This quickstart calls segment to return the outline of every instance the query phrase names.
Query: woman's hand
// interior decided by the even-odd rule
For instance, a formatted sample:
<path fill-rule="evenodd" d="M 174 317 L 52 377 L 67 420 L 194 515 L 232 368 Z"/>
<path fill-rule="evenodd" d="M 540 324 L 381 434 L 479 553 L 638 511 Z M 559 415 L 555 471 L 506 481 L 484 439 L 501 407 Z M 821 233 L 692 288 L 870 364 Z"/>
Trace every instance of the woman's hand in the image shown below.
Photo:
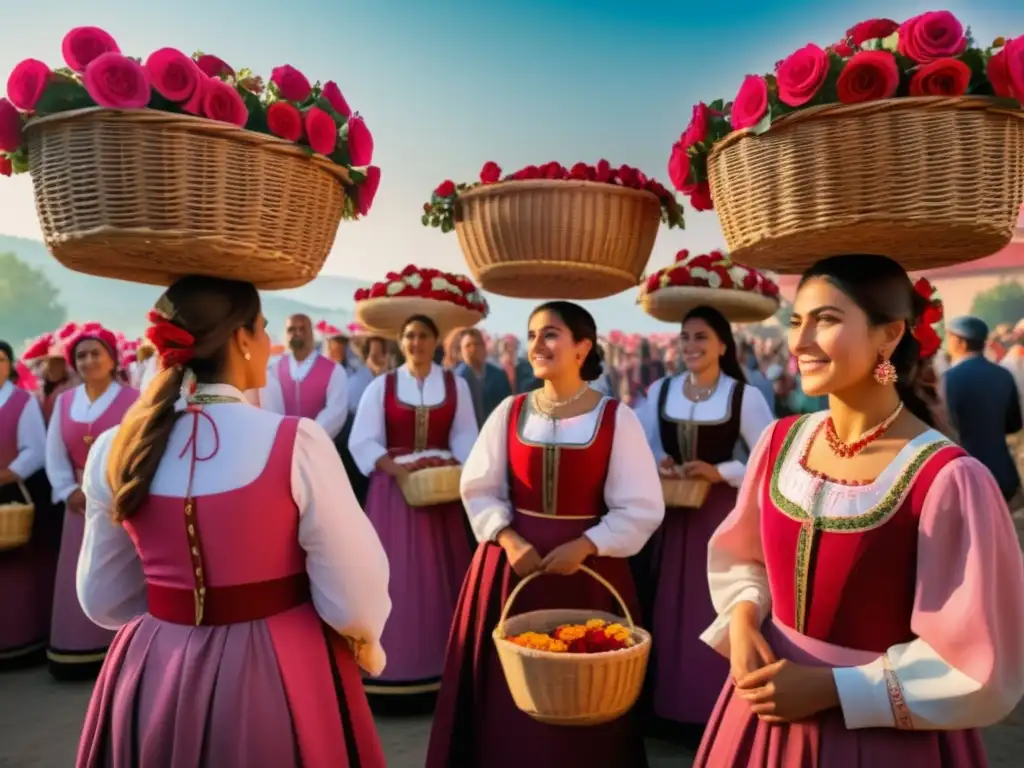
<path fill-rule="evenodd" d="M 672 456 L 665 456 L 659 463 L 660 474 L 672 476 L 677 475 L 679 468 Z"/>
<path fill-rule="evenodd" d="M 831 668 L 826 667 L 808 666 L 794 663 L 784 659 L 747 674 L 736 682 L 737 693 L 751 704 L 751 709 L 762 721 L 770 723 L 793 722 L 807 719 L 821 712 L 840 705 L 839 698 Z"/>
<path fill-rule="evenodd" d="M 741 602 L 733 609 L 730 619 L 729 629 L 731 674 L 735 682 L 743 679 L 755 671 L 776 662 L 776 657 L 770 645 L 762 633 L 757 621 L 757 608 L 753 603 Z"/>
<path fill-rule="evenodd" d="M 597 548 L 585 535 L 557 547 L 544 558 L 541 564 L 542 569 L 547 573 L 563 575 L 570 575 L 577 572 L 585 560 L 589 557 L 597 554 Z"/>
<path fill-rule="evenodd" d="M 504 551 L 513 570 L 519 578 L 524 578 L 541 569 L 541 559 L 536 549 L 521 536 L 510 528 L 505 528 L 497 535 L 497 541 Z"/>
<path fill-rule="evenodd" d="M 86 507 L 86 498 L 82 490 L 78 488 L 67 497 L 66 504 L 66 509 L 75 514 L 84 515 Z"/>
<path fill-rule="evenodd" d="M 712 483 L 718 483 L 723 482 L 723 478 L 715 466 L 703 461 L 693 461 L 685 463 L 682 467 L 682 472 L 684 477 L 694 479 L 703 479 Z"/>

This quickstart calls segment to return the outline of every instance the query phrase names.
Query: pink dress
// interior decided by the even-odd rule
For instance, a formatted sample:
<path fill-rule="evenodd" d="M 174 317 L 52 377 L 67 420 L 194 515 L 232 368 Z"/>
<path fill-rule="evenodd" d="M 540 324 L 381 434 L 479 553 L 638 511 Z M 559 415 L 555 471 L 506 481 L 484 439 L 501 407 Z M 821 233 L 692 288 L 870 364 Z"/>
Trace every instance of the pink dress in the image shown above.
<path fill-rule="evenodd" d="M 286 355 L 277 362 L 277 377 L 281 392 L 286 415 L 315 419 L 324 408 L 327 402 L 328 387 L 336 365 L 332 360 L 323 355 L 318 355 L 307 375 L 300 381 L 295 381 L 290 374 L 290 357 Z"/>
<path fill-rule="evenodd" d="M 85 616 L 79 603 L 76 588 L 76 572 L 84 528 L 84 516 L 65 510 L 54 594 L 49 648 L 47 654 L 53 673 L 62 677 L 94 674 L 102 662 L 114 634 L 96 625 Z M 76 389 L 67 390 L 59 396 L 56 407 L 60 409 L 61 436 L 77 480 L 80 484 L 92 442 L 106 430 L 118 425 L 140 393 L 136 390 L 124 386 L 112 402 L 93 423 L 74 421 L 70 415 Z"/>
<path fill-rule="evenodd" d="M 311 601 L 305 551 L 299 546 L 299 514 L 291 489 L 292 458 L 299 419 L 282 418 L 264 470 L 253 482 L 234 490 L 189 499 L 153 495 L 124 526 L 135 545 L 145 578 L 149 611 L 122 627 L 114 640 L 92 697 L 81 739 L 77 766 L 140 766 L 238 766 L 382 768 L 386 763 L 362 686 L 362 677 L 346 641 L 322 622 Z"/>
<path fill-rule="evenodd" d="M 711 540 L 709 559 L 710 586 L 719 617 L 703 637 L 720 652 L 728 653 L 728 614 L 738 601 L 753 602 L 767 619 L 763 631 L 777 656 L 802 664 L 832 667 L 841 705 L 800 723 L 769 725 L 760 721 L 727 681 L 706 731 L 695 765 L 709 768 L 776 767 L 870 768 L 884 765 L 905 768 L 977 768 L 988 764 L 977 729 L 1007 716 L 1024 694 L 1024 573 L 1016 533 L 995 481 L 984 467 L 933 430 L 911 441 L 872 484 L 854 487 L 822 482 L 800 466 L 802 451 L 827 413 L 777 421 L 755 449 L 737 507 Z"/>

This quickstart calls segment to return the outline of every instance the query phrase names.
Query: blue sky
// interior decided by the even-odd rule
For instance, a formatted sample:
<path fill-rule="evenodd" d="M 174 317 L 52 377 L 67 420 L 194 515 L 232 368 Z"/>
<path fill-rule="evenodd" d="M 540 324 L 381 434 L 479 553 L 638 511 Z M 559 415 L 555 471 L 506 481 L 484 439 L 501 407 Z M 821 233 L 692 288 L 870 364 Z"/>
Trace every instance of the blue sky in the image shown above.
<path fill-rule="evenodd" d="M 984 41 L 1024 33 L 1024 4 L 1018 0 L 958 0 L 945 4 L 912 0 L 822 2 L 818 0 L 688 2 L 661 0 L 578 0 L 574 2 L 434 0 L 363 0 L 253 0 L 227 3 L 220 0 L 179 0 L 174 4 L 37 0 L 0 30 L 0 73 L 8 73 L 21 58 L 34 57 L 58 67 L 62 35 L 73 26 L 98 25 L 110 31 L 126 53 L 143 57 L 163 45 L 217 54 L 238 69 L 247 66 L 266 76 L 276 64 L 293 64 L 313 79 L 338 81 L 350 104 L 364 115 L 376 139 L 375 161 L 384 171 L 376 206 L 367 220 L 341 226 L 326 273 L 372 279 L 409 262 L 465 271 L 456 238 L 419 225 L 420 205 L 442 179 L 472 180 L 485 160 L 494 160 L 508 170 L 554 159 L 566 164 L 600 159 L 634 165 L 667 183 L 665 168 L 670 145 L 684 128 L 694 101 L 731 98 L 744 73 L 769 71 L 776 60 L 808 42 L 832 43 L 854 22 L 877 16 L 901 18 L 942 7 L 954 11 Z M 715 214 L 688 212 L 686 232 L 661 230 L 651 265 L 663 266 L 679 248 L 702 249 L 723 244 Z M 39 238 L 28 177 L 0 180 L 0 233 Z"/>

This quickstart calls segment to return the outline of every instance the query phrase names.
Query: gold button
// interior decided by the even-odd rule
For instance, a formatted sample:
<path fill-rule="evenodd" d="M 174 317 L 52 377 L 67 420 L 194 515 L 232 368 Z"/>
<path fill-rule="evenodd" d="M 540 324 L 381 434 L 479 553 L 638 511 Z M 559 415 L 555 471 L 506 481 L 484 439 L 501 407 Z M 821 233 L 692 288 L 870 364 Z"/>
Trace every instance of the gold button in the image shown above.
<path fill-rule="evenodd" d="M 195 529 L 193 525 L 189 523 L 187 530 L 188 530 L 188 534 L 190 537 L 194 537 L 195 533 Z"/>
<path fill-rule="evenodd" d="M 193 556 L 197 556 L 199 555 L 198 548 L 196 547 L 192 547 L 192 554 Z"/>
<path fill-rule="evenodd" d="M 201 567 L 196 567 L 195 572 L 197 577 L 201 577 L 202 573 L 202 571 Z"/>

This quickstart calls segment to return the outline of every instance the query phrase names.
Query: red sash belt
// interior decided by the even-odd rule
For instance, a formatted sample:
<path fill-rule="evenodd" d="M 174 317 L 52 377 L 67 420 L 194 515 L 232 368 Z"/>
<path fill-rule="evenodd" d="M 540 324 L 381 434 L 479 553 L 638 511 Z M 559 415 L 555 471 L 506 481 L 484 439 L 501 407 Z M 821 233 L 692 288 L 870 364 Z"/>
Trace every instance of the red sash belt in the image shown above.
<path fill-rule="evenodd" d="M 227 586 L 206 588 L 201 625 L 227 625 L 259 620 L 290 610 L 311 600 L 309 581 L 306 572 L 300 572 L 283 578 L 267 581 Z M 196 625 L 197 590 L 169 587 L 147 583 L 148 610 L 151 615 L 158 619 L 172 623 L 187 625 Z"/>

